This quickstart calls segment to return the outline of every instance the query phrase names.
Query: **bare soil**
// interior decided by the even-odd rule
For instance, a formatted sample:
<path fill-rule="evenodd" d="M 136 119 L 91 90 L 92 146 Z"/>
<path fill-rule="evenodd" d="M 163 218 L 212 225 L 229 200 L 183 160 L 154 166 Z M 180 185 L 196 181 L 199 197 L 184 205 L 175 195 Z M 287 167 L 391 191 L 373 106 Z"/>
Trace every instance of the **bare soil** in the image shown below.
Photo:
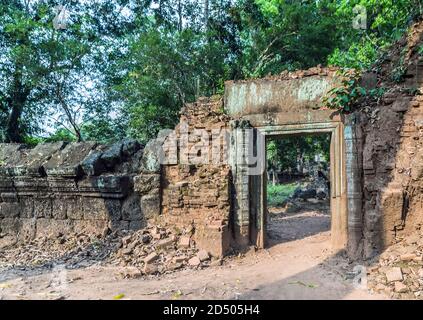
<path fill-rule="evenodd" d="M 279 208 L 270 208 L 268 231 L 271 245 L 265 250 L 254 250 L 225 259 L 222 266 L 213 266 L 200 270 L 188 269 L 157 277 L 124 279 L 133 272 L 133 268 L 101 264 L 70 270 L 61 265 L 48 269 L 36 270 L 26 270 L 12 269 L 0 271 L 0 299 L 255 299 L 384 299 L 384 296 L 371 293 L 366 289 L 354 284 L 353 266 L 342 256 L 330 251 L 330 220 L 327 203 L 307 204 L 305 209 L 295 213 L 285 213 Z"/>

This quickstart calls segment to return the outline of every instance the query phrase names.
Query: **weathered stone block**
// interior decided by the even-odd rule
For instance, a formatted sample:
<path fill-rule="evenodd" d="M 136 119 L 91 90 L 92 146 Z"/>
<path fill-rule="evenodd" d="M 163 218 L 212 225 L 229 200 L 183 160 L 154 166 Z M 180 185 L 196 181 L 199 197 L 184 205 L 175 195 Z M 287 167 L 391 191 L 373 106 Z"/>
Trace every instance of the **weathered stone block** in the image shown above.
<path fill-rule="evenodd" d="M 83 205 L 84 219 L 89 220 L 117 220 L 121 219 L 121 205 L 120 200 L 116 199 L 110 199 L 92 198 L 90 199 L 84 199 Z"/>
<path fill-rule="evenodd" d="M 67 199 L 56 198 L 52 200 L 52 217 L 55 219 L 66 219 L 67 217 L 67 206 L 68 204 Z"/>
<path fill-rule="evenodd" d="M 200 248 L 208 252 L 215 257 L 220 257 L 224 255 L 228 252 L 230 245 L 230 233 L 227 225 L 223 225 L 218 228 L 211 226 L 204 226 L 200 225 L 196 227 L 195 238 L 196 243 L 198 248 Z"/>
<path fill-rule="evenodd" d="M 130 225 L 129 221 L 120 220 L 118 221 L 109 221 L 108 224 L 108 228 L 114 231 L 115 230 L 128 230 L 130 229 Z"/>
<path fill-rule="evenodd" d="M 394 230 L 395 227 L 401 225 L 403 222 L 402 218 L 403 212 L 403 207 L 404 195 L 401 187 L 384 190 L 380 197 L 379 204 L 379 209 L 384 221 L 384 229 L 389 230 Z"/>
<path fill-rule="evenodd" d="M 19 218 L 4 218 L 0 220 L 0 233 L 6 234 L 9 235 L 15 235 L 18 233 L 21 226 L 21 222 Z"/>
<path fill-rule="evenodd" d="M 148 219 L 151 218 L 160 214 L 160 191 L 157 189 L 152 192 L 152 194 L 146 195 L 141 198 L 141 208 L 143 216 Z"/>
<path fill-rule="evenodd" d="M 145 221 L 143 220 L 138 220 L 136 221 L 130 221 L 129 224 L 129 230 L 135 230 L 133 231 L 139 230 L 145 227 L 146 225 Z"/>
<path fill-rule="evenodd" d="M 125 158 L 129 158 L 141 149 L 141 146 L 139 142 L 133 139 L 124 139 L 122 142 L 122 154 Z"/>
<path fill-rule="evenodd" d="M 19 217 L 20 211 L 20 205 L 19 203 L 15 203 L 3 202 L 1 203 L 0 204 L 0 218 L 12 218 Z"/>
<path fill-rule="evenodd" d="M 36 234 L 36 226 L 37 220 L 35 219 L 26 218 L 20 219 L 21 224 L 18 236 L 19 241 L 28 241 L 35 238 Z"/>
<path fill-rule="evenodd" d="M 34 216 L 37 218 L 51 218 L 52 216 L 52 200 L 53 199 L 45 197 L 47 198 L 35 198 L 34 201 Z"/>
<path fill-rule="evenodd" d="M 111 169 L 120 162 L 120 158 L 122 157 L 122 142 L 117 142 L 109 147 L 101 156 L 101 159 L 106 168 Z"/>
<path fill-rule="evenodd" d="M 104 220 L 89 220 L 91 221 L 83 220 L 74 220 L 73 223 L 73 228 L 74 232 L 79 234 L 96 235 L 103 235 L 104 230 L 109 227 L 108 225 L 108 221 Z"/>
<path fill-rule="evenodd" d="M 37 145 L 34 149 L 31 149 L 27 155 L 14 165 L 13 171 L 13 175 L 18 176 L 45 176 L 45 171 L 43 167 L 44 163 L 49 160 L 52 155 L 61 150 L 66 146 L 66 142 L 55 142 L 53 143 L 46 143 Z"/>
<path fill-rule="evenodd" d="M 30 218 L 34 217 L 34 201 L 32 197 L 23 197 L 19 200 L 20 202 L 20 217 L 23 218 Z"/>
<path fill-rule="evenodd" d="M 140 197 L 139 195 L 134 193 L 123 201 L 122 208 L 122 219 L 124 220 L 128 220 L 132 221 L 135 220 L 142 220 L 143 216 L 142 214 L 140 201 Z"/>
<path fill-rule="evenodd" d="M 106 197 L 110 194 L 111 197 L 118 198 L 125 197 L 131 187 L 129 176 L 114 175 L 107 175 L 109 176 L 91 177 L 79 181 L 78 184 L 79 191 L 88 194 L 92 196 L 94 195 L 100 197 Z"/>
<path fill-rule="evenodd" d="M 36 219 L 36 237 L 56 237 L 60 234 L 68 234 L 74 232 L 73 225 L 74 227 L 74 222 L 68 219 L 66 220 L 61 220 L 44 218 Z"/>
<path fill-rule="evenodd" d="M 138 192 L 143 195 L 149 193 L 152 189 L 156 189 L 160 188 L 160 179 L 161 179 L 159 174 L 140 174 L 142 175 L 135 176 L 134 179 L 134 191 Z"/>
<path fill-rule="evenodd" d="M 143 156 L 141 160 L 140 167 L 140 171 L 146 173 L 160 173 L 161 165 L 160 157 L 162 154 L 162 144 L 160 139 L 154 139 L 147 143 L 145 147 Z"/>
<path fill-rule="evenodd" d="M 46 173 L 50 176 L 73 177 L 80 177 L 83 173 L 81 163 L 98 144 L 94 142 L 85 142 L 83 143 L 70 143 L 62 150 L 53 155 L 51 158 L 44 166 Z"/>
<path fill-rule="evenodd" d="M 6 143 L 0 143 L 0 175 L 5 176 L 9 175 L 11 172 L 10 168 L 13 168 L 14 164 L 18 163 L 25 154 L 24 152 L 26 149 L 28 147 L 22 144 Z"/>
<path fill-rule="evenodd" d="M 66 199 L 67 204 L 67 208 L 66 215 L 68 219 L 77 220 L 82 220 L 84 217 L 83 206 L 82 199 L 80 198 L 70 198 Z"/>
<path fill-rule="evenodd" d="M 106 171 L 106 168 L 101 159 L 102 153 L 102 152 L 98 150 L 94 150 L 82 161 L 81 165 L 82 169 L 87 176 L 97 176 Z"/>

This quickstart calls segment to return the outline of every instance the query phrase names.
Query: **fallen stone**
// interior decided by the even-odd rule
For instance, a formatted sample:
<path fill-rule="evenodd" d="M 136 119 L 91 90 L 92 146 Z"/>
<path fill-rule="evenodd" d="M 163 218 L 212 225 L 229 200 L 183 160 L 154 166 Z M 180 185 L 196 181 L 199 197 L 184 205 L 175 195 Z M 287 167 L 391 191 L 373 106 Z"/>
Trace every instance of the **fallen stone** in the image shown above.
<path fill-rule="evenodd" d="M 169 238 L 165 239 L 164 239 L 157 242 L 155 246 L 157 247 L 155 248 L 166 248 L 172 245 L 173 245 L 173 240 Z"/>
<path fill-rule="evenodd" d="M 125 249 L 121 249 L 123 250 L 121 251 L 123 255 L 130 255 L 133 251 L 133 249 L 131 248 L 123 248 Z"/>
<path fill-rule="evenodd" d="M 179 241 L 179 246 L 185 248 L 189 248 L 190 246 L 190 237 L 186 236 L 182 236 Z"/>
<path fill-rule="evenodd" d="M 175 263 L 181 263 L 186 261 L 187 260 L 187 256 L 183 255 L 181 256 L 177 256 L 173 257 L 172 261 Z"/>
<path fill-rule="evenodd" d="M 394 267 L 385 272 L 385 274 L 388 282 L 401 281 L 403 280 L 403 275 L 400 267 Z"/>
<path fill-rule="evenodd" d="M 146 234 L 142 236 L 142 241 L 145 245 L 146 244 L 150 243 L 151 239 L 149 235 Z"/>
<path fill-rule="evenodd" d="M 131 239 L 132 241 L 131 236 L 125 236 L 127 237 L 123 237 L 122 240 L 122 244 L 124 245 L 128 245 L 131 241 Z"/>
<path fill-rule="evenodd" d="M 151 234 L 153 238 L 153 239 L 157 240 L 161 239 L 162 235 L 158 229 L 159 228 L 154 228 L 151 233 Z"/>
<path fill-rule="evenodd" d="M 309 202 L 315 204 L 319 203 L 319 199 L 312 198 L 308 198 L 307 200 L 306 198 L 307 202 Z"/>
<path fill-rule="evenodd" d="M 402 271 L 404 276 L 412 273 L 411 269 L 406 267 L 401 269 L 403 270 Z"/>
<path fill-rule="evenodd" d="M 122 142 L 116 142 L 116 143 L 110 146 L 101 156 L 102 163 L 107 167 L 105 168 L 111 169 L 117 164 L 121 161 L 120 160 L 122 153 Z"/>
<path fill-rule="evenodd" d="M 378 292 L 386 290 L 386 286 L 384 284 L 378 283 L 375 288 L 376 291 Z"/>
<path fill-rule="evenodd" d="M 210 264 L 211 267 L 221 266 L 223 262 L 221 259 L 217 259 L 217 260 L 212 261 Z"/>
<path fill-rule="evenodd" d="M 416 254 L 404 254 L 400 256 L 400 260 L 403 261 L 411 261 L 415 259 L 417 257 Z"/>
<path fill-rule="evenodd" d="M 151 263 L 158 259 L 159 256 L 154 252 L 151 253 L 147 256 L 144 258 L 144 262 L 147 264 Z"/>
<path fill-rule="evenodd" d="M 395 292 L 400 293 L 404 293 L 408 291 L 408 289 L 406 285 L 405 285 L 401 282 L 397 281 L 396 283 L 395 281 Z"/>
<path fill-rule="evenodd" d="M 143 273 L 147 275 L 154 274 L 158 272 L 158 267 L 155 265 L 150 263 L 146 263 L 143 269 Z"/>
<path fill-rule="evenodd" d="M 123 277 L 129 279 L 133 279 L 138 278 L 142 276 L 142 272 L 137 268 L 133 267 L 127 267 L 122 273 Z"/>
<path fill-rule="evenodd" d="M 188 263 L 189 265 L 195 267 L 199 266 L 201 263 L 200 259 L 196 256 L 192 258 L 188 261 Z"/>
<path fill-rule="evenodd" d="M 142 146 L 139 143 L 139 142 L 133 139 L 124 139 L 122 142 L 122 155 L 128 158 L 134 154 L 139 150 L 140 150 Z"/>
<path fill-rule="evenodd" d="M 210 257 L 207 251 L 205 250 L 200 250 L 197 254 L 198 259 L 199 257 L 200 262 L 202 262 L 206 261 L 210 259 Z"/>
<path fill-rule="evenodd" d="M 183 264 L 181 263 L 174 263 L 170 265 L 169 270 L 173 271 L 179 269 L 183 267 Z"/>

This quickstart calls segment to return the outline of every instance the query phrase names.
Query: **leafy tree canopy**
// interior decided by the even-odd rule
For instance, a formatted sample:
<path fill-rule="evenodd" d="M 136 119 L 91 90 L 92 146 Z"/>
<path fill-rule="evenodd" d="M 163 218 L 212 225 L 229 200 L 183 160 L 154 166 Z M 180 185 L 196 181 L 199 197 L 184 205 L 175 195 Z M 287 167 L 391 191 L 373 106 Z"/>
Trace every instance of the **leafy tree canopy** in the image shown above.
<path fill-rule="evenodd" d="M 322 64 L 365 69 L 372 65 L 390 44 L 401 36 L 413 20 L 421 16 L 423 0 L 142 0 L 0 0 L 0 141 L 36 143 L 48 139 L 96 140 L 106 142 L 125 137 L 134 137 L 145 142 L 163 128 L 172 127 L 178 121 L 178 112 L 184 103 L 193 101 L 200 96 L 222 93 L 225 80 L 252 78 Z M 57 17 L 62 12 L 63 26 L 57 28 Z"/>

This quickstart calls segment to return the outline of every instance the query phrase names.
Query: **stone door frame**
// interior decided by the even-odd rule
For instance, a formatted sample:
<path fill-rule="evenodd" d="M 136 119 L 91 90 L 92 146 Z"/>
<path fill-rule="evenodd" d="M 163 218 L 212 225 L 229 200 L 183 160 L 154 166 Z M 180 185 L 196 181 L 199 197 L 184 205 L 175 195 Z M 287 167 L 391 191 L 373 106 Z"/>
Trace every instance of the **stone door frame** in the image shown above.
<path fill-rule="evenodd" d="M 330 173 L 331 195 L 330 208 L 331 206 L 331 242 L 333 250 L 340 250 L 347 249 L 348 235 L 348 214 L 346 170 L 344 126 L 342 122 L 329 122 L 279 125 L 269 125 L 262 127 L 256 127 L 259 133 L 264 135 L 266 143 L 272 137 L 280 137 L 292 135 L 313 134 L 328 133 L 331 135 L 330 156 Z M 258 211 L 258 220 L 259 226 L 257 229 L 256 245 L 263 249 L 266 245 L 266 218 L 267 199 L 266 190 L 267 178 L 266 167 L 260 179 L 259 186 L 262 190 L 252 190 L 249 192 L 260 192 L 260 207 Z M 266 144 L 257 152 L 261 152 L 265 155 L 267 159 L 266 150 Z M 264 164 L 267 166 L 267 160 Z"/>

